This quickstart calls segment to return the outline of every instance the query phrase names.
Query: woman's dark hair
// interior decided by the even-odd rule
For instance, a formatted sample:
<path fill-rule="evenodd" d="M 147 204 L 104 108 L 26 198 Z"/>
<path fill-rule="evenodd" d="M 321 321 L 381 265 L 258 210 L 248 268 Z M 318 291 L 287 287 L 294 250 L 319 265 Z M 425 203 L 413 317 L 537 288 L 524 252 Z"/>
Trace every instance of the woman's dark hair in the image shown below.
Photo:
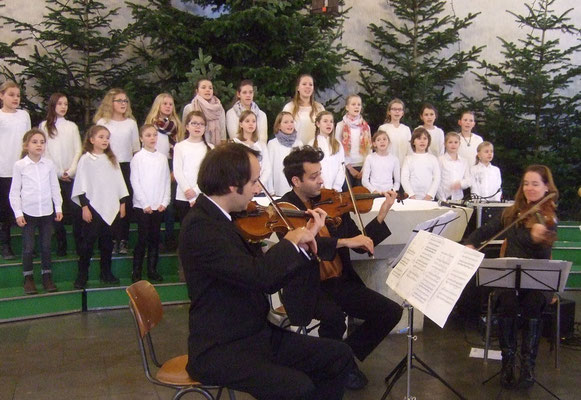
<path fill-rule="evenodd" d="M 56 106 L 58 102 L 62 97 L 66 98 L 66 95 L 62 93 L 55 93 L 51 95 L 48 101 L 47 109 L 46 122 L 46 130 L 50 138 L 54 138 L 57 134 L 56 125 L 56 121 L 58 116 L 56 113 Z"/>
<path fill-rule="evenodd" d="M 198 177 L 198 184 L 201 191 L 208 196 L 216 195 L 217 196 L 229 194 L 231 186 L 236 186 L 239 194 L 241 194 L 244 186 L 251 178 L 251 173 L 250 154 L 259 158 L 259 152 L 252 149 L 242 144 L 234 143 L 228 143 L 218 146 L 212 150 L 207 152 L 200 166 Z"/>
<path fill-rule="evenodd" d="M 302 181 L 305 172 L 303 163 L 307 162 L 312 163 L 320 163 L 324 157 L 324 153 L 320 150 L 307 145 L 307 146 L 293 148 L 290 153 L 283 161 L 284 168 L 283 171 L 288 182 L 291 187 L 293 187 L 292 178 L 296 176 Z"/>

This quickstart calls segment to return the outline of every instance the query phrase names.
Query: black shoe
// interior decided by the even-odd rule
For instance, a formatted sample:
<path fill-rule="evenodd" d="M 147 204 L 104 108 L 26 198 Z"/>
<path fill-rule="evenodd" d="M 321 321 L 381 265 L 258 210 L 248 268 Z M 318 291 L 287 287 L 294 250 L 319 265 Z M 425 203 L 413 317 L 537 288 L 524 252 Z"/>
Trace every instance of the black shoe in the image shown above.
<path fill-rule="evenodd" d="M 6 260 L 12 260 L 16 258 L 15 255 L 12 250 L 10 245 L 8 244 L 3 244 L 2 247 L 2 257 Z"/>
<path fill-rule="evenodd" d="M 100 276 L 100 281 L 105 284 L 119 284 L 120 282 L 120 280 L 111 273 L 103 275 Z"/>
<path fill-rule="evenodd" d="M 351 390 L 360 390 L 364 388 L 368 383 L 368 379 L 360 369 L 355 365 L 347 375 L 345 383 L 345 388 Z"/>
<path fill-rule="evenodd" d="M 85 289 L 87 285 L 87 281 L 79 278 L 77 278 L 74 283 L 74 285 L 73 285 L 75 289 Z"/>
<path fill-rule="evenodd" d="M 157 282 L 161 282 L 163 281 L 163 277 L 156 271 L 148 271 L 148 280 L 150 281 Z"/>
<path fill-rule="evenodd" d="M 143 279 L 141 273 L 138 273 L 134 271 L 131 278 L 133 283 L 137 282 Z"/>
<path fill-rule="evenodd" d="M 118 253 L 121 255 L 127 255 L 128 253 L 128 244 L 127 240 L 120 240 L 118 249 Z"/>

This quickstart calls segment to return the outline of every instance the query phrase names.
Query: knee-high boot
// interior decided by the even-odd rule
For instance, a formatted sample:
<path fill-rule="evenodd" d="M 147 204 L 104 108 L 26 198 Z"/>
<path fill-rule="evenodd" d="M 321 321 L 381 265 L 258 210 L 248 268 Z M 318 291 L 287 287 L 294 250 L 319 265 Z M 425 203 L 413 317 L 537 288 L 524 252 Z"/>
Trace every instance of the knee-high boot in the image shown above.
<path fill-rule="evenodd" d="M 542 319 L 536 318 L 525 320 L 523 332 L 523 338 L 521 350 L 522 356 L 522 362 L 521 371 L 519 379 L 519 387 L 524 388 L 530 387 L 535 383 L 534 371 L 542 329 Z"/>
<path fill-rule="evenodd" d="M 516 345 L 517 347 L 516 334 L 517 329 L 516 322 L 516 318 L 510 317 L 501 317 L 498 319 L 499 329 L 499 342 L 501 349 L 502 358 L 501 381 L 501 385 L 506 388 L 510 388 L 514 387 L 516 382 L 515 373 Z"/>

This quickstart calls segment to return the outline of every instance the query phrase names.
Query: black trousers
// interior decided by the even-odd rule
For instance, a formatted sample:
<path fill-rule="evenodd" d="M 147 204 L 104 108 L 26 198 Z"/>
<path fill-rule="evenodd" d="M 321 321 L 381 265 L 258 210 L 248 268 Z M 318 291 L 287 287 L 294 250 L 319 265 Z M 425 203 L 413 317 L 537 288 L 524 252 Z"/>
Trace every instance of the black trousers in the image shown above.
<path fill-rule="evenodd" d="M 10 244 L 10 227 L 14 220 L 14 216 L 9 201 L 9 195 L 12 178 L 10 177 L 0 177 L 0 244 Z"/>
<path fill-rule="evenodd" d="M 67 246 L 65 223 L 69 223 L 72 224 L 72 231 L 77 253 L 78 256 L 81 245 L 81 235 L 82 211 L 80 207 L 71 200 L 73 181 L 69 182 L 60 180 L 59 181 L 63 203 L 63 219 L 60 221 L 54 221 L 54 230 L 59 248 L 66 250 Z"/>
<path fill-rule="evenodd" d="M 361 325 L 355 328 L 344 341 L 351 347 L 355 356 L 362 361 L 373 351 L 397 324 L 400 320 L 402 315 L 402 307 L 398 304 L 377 292 L 368 288 L 360 282 L 342 276 L 320 282 L 323 293 L 316 306 L 314 318 L 320 320 L 319 336 L 338 340 L 342 340 L 346 328 L 344 314 L 365 321 Z"/>
<path fill-rule="evenodd" d="M 259 334 L 214 348 L 195 358 L 187 368 L 194 379 L 198 379 L 207 384 L 223 385 L 235 390 L 246 392 L 260 400 L 313 399 L 328 400 L 343 399 L 344 383 L 347 374 L 353 367 L 353 358 L 351 350 L 343 343 L 333 340 L 317 338 L 286 331 L 269 324 Z"/>
<path fill-rule="evenodd" d="M 164 212 L 155 211 L 151 214 L 145 214 L 141 208 L 134 208 L 134 215 L 138 225 L 138 240 L 133 253 L 133 264 L 141 269 L 146 251 L 147 249 L 148 257 L 148 270 L 155 269 L 156 265 L 152 265 L 154 258 L 157 265 L 158 248 L 160 240 L 160 229 L 164 216 Z"/>
<path fill-rule="evenodd" d="M 22 256 L 23 272 L 25 276 L 33 274 L 33 256 L 35 245 L 35 233 L 37 227 L 39 231 L 39 235 L 42 273 L 51 273 L 51 240 L 54 218 L 54 214 L 39 217 L 35 217 L 24 214 L 26 223 L 22 229 Z"/>
<path fill-rule="evenodd" d="M 132 215 L 132 207 L 133 209 L 132 200 L 132 188 L 130 182 L 130 162 L 122 162 L 124 163 L 119 163 L 122 174 L 127 188 L 129 193 L 129 196 L 125 203 L 125 207 L 126 213 L 125 217 L 121 218 L 116 218 L 112 226 L 114 238 L 116 240 L 129 240 L 129 235 L 130 223 Z"/>
<path fill-rule="evenodd" d="M 111 273 L 113 241 L 112 229 L 93 208 L 89 204 L 89 208 L 92 214 L 92 222 L 88 223 L 83 221 L 81 226 L 82 234 L 82 243 L 78 262 L 79 274 L 79 280 L 87 282 L 88 277 L 88 273 L 91 259 L 93 255 L 94 244 L 98 239 L 98 243 L 100 254 L 100 262 L 101 276 L 107 277 Z"/>

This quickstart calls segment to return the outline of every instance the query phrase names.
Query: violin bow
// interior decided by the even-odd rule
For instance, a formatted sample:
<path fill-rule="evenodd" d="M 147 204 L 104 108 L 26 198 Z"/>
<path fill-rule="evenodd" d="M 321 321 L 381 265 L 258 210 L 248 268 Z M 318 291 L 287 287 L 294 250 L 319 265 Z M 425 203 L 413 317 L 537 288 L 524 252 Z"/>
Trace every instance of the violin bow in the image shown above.
<path fill-rule="evenodd" d="M 290 221 L 286 218 L 284 214 L 280 208 L 276 203 L 271 195 L 261 181 L 258 178 L 258 182 L 262 189 L 265 194 L 269 200 L 275 211 L 285 224 L 288 230 L 292 230 L 295 228 L 294 227 Z"/>
<path fill-rule="evenodd" d="M 479 251 L 488 245 L 492 241 L 506 232 L 516 224 L 524 219 L 530 215 L 538 212 L 541 205 L 557 196 L 555 192 L 549 193 L 542 199 L 528 210 L 522 214 L 514 221 L 502 230 L 486 241 L 479 247 L 475 250 Z"/>
<path fill-rule="evenodd" d="M 364 236 L 367 236 L 360 212 L 359 212 L 355 197 L 353 192 L 351 183 L 349 179 L 349 176 L 347 175 L 349 172 L 345 163 L 343 163 L 343 167 L 344 169 L 347 186 L 353 206 L 356 215 L 359 222 L 361 231 Z M 374 258 L 373 254 L 369 251 L 368 254 L 370 258 Z"/>

